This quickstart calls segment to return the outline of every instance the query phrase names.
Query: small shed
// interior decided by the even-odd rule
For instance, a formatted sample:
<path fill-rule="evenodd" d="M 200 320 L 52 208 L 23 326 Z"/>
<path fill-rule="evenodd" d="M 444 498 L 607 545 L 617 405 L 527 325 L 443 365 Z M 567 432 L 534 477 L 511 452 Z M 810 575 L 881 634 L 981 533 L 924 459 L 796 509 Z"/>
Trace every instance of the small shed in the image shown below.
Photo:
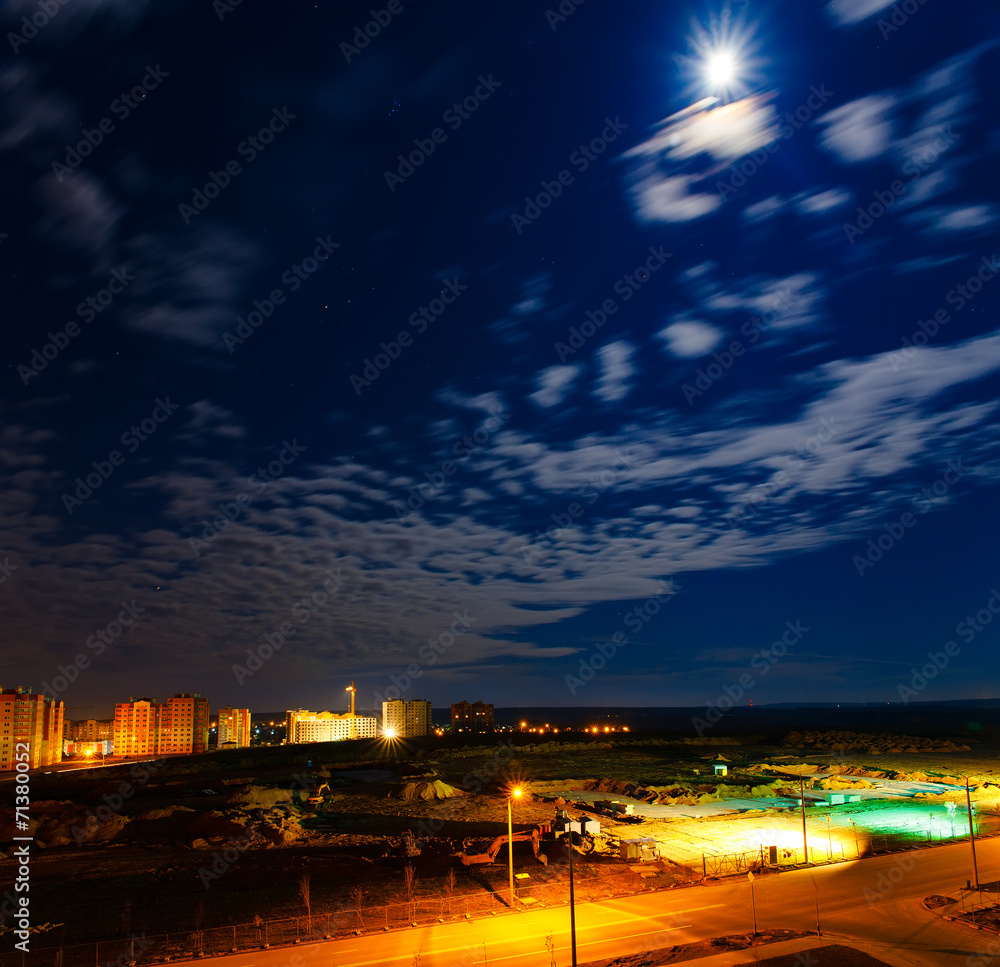
<path fill-rule="evenodd" d="M 620 839 L 620 857 L 624 860 L 631 862 L 652 862 L 659 858 L 655 840 L 651 837 L 644 837 L 630 840 Z"/>
<path fill-rule="evenodd" d="M 717 762 L 713 764 L 713 770 L 715 775 L 720 776 L 728 776 L 728 764 L 721 762 Z"/>

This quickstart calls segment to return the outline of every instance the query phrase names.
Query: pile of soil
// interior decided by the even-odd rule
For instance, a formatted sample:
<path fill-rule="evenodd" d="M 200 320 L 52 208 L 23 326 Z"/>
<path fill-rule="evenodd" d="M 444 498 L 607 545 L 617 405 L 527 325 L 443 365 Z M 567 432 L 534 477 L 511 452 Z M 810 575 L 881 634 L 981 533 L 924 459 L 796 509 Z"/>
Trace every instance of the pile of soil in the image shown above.
<path fill-rule="evenodd" d="M 944 753 L 971 750 L 968 745 L 955 743 L 951 740 L 879 733 L 856 733 L 848 731 L 831 730 L 822 732 L 792 732 L 785 737 L 783 745 L 798 748 L 812 748 L 843 752 L 861 750 L 873 754 L 893 754 L 937 752 Z"/>
<path fill-rule="evenodd" d="M 419 781 L 407 783 L 399 793 L 399 798 L 410 800 L 420 799 L 425 800 L 442 800 L 465 795 L 464 792 L 439 780 Z"/>

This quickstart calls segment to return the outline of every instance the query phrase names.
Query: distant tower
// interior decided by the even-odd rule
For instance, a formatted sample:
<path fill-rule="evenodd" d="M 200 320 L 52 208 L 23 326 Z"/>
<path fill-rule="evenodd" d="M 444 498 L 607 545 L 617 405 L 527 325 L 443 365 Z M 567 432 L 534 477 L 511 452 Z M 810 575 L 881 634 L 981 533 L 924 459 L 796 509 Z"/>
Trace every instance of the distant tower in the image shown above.
<path fill-rule="evenodd" d="M 355 705 L 356 690 L 355 683 L 353 679 L 351 684 L 346 690 L 350 692 L 350 739 L 356 739 Z"/>

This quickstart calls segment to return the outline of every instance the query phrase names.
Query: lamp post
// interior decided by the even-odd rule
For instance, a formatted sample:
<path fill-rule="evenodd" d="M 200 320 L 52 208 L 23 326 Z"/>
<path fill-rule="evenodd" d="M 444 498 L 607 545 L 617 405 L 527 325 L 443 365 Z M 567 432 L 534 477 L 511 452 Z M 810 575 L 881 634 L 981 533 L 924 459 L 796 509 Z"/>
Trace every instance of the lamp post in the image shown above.
<path fill-rule="evenodd" d="M 807 840 L 806 819 L 804 793 L 804 779 L 800 777 L 800 797 L 803 835 L 804 863 L 809 864 L 808 844 Z"/>
<path fill-rule="evenodd" d="M 513 798 L 520 798 L 522 791 L 518 786 L 511 790 L 511 794 L 507 799 L 508 823 L 508 843 L 509 877 L 510 907 L 514 908 L 514 890 L 513 867 L 513 839 L 512 820 L 511 803 Z"/>
<path fill-rule="evenodd" d="M 753 935 L 755 938 L 757 934 L 757 927 L 754 892 L 753 884 L 755 879 L 752 871 L 748 871 L 747 878 L 750 885 L 750 891 L 752 911 Z"/>
<path fill-rule="evenodd" d="M 573 833 L 570 825 L 568 837 L 570 900 L 570 922 L 571 944 L 571 961 L 572 967 L 577 967 L 576 935 L 575 928 L 575 903 L 574 880 L 573 849 Z"/>
<path fill-rule="evenodd" d="M 974 828 L 969 783 L 968 777 L 966 777 L 966 792 L 969 826 L 970 843 L 972 852 L 973 870 L 973 883 L 974 889 L 979 890 L 979 883 L 976 853 Z"/>

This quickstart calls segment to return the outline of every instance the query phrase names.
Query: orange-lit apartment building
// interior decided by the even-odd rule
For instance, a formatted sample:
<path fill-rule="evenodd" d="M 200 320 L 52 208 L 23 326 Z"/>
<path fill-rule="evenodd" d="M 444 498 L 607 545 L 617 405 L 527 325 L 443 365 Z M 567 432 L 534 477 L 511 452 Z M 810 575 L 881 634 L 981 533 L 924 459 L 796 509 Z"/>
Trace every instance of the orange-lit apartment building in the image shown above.
<path fill-rule="evenodd" d="M 222 707 L 218 711 L 217 743 L 219 749 L 249 747 L 251 743 L 251 715 L 249 709 L 239 709 L 231 707 Z"/>
<path fill-rule="evenodd" d="M 196 754 L 208 751 L 209 702 L 198 694 L 179 693 L 163 703 L 147 698 L 116 704 L 113 731 L 113 756 L 117 758 L 147 756 Z"/>
<path fill-rule="evenodd" d="M 37 768 L 62 762 L 62 747 L 64 703 L 19 687 L 15 689 L 0 689 L 0 771 L 12 771 L 18 761 L 18 754 L 27 746 L 27 762 L 30 768 Z"/>

